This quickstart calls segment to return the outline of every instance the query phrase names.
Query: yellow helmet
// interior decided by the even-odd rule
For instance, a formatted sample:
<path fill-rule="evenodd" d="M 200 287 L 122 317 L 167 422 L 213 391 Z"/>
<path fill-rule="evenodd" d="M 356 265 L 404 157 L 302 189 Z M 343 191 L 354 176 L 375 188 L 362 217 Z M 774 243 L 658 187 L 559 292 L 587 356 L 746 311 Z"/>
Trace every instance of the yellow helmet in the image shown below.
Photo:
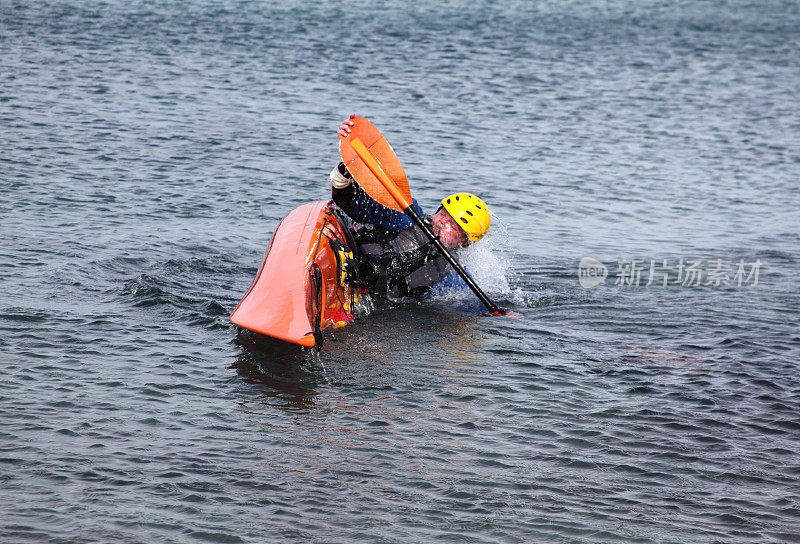
<path fill-rule="evenodd" d="M 459 225 L 467 234 L 470 240 L 474 242 L 482 238 L 488 230 L 491 222 L 488 208 L 482 199 L 469 193 L 457 193 L 447 197 L 442 200 L 442 205 L 445 209 L 456 221 Z"/>

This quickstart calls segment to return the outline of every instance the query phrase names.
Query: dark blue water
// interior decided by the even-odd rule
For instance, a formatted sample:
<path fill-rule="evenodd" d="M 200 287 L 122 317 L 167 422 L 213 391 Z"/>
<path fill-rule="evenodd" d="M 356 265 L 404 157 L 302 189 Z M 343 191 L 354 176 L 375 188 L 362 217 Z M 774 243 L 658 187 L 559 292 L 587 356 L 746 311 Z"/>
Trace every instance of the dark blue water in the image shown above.
<path fill-rule="evenodd" d="M 0 542 L 509 542 L 800 542 L 800 295 L 800 108 L 800 9 L 796 2 L 453 2 L 437 5 L 290 3 L 0 1 Z M 336 127 L 351 111 L 370 118 L 391 141 L 425 210 L 433 211 L 444 194 L 467 189 L 486 199 L 497 216 L 492 234 L 466 258 L 478 280 L 498 302 L 523 314 L 514 320 L 485 317 L 468 296 L 448 294 L 420 304 L 376 308 L 329 339 L 319 355 L 238 334 L 227 317 L 250 285 L 278 219 L 300 203 L 328 198 L 327 175 L 337 160 Z M 605 282 L 587 289 L 579 281 L 579 262 L 587 256 L 606 268 Z"/>

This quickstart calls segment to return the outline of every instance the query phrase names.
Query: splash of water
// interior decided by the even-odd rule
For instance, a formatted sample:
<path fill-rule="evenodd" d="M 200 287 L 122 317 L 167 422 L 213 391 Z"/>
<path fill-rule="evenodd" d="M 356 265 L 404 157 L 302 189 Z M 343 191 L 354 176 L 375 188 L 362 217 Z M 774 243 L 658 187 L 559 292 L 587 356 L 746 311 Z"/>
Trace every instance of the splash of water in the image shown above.
<path fill-rule="evenodd" d="M 511 255 L 499 248 L 494 236 L 487 235 L 479 242 L 471 245 L 461 251 L 460 262 L 468 271 L 477 284 L 488 293 L 507 294 L 511 292 L 508 276 L 512 262 Z"/>
<path fill-rule="evenodd" d="M 520 274 L 512 269 L 516 253 L 510 241 L 507 225 L 500 218 L 492 213 L 492 229 L 479 241 L 460 251 L 459 260 L 482 290 L 488 294 L 512 301 L 516 304 L 525 305 L 528 298 L 520 288 L 513 286 L 514 279 Z M 474 295 L 460 278 L 454 275 L 447 278 L 435 286 L 431 293 L 431 298 L 460 301 L 473 299 Z"/>

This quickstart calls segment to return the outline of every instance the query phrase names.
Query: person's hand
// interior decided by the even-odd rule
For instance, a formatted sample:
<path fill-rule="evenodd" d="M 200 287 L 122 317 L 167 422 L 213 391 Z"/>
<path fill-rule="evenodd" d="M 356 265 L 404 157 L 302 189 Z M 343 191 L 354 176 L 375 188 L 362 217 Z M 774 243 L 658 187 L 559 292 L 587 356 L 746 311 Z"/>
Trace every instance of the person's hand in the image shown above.
<path fill-rule="evenodd" d="M 351 114 L 350 117 L 341 124 L 337 132 L 338 135 L 345 138 L 350 134 L 351 128 L 354 124 L 353 118 L 354 119 L 356 114 Z"/>
<path fill-rule="evenodd" d="M 349 186 L 352 182 L 352 176 L 342 161 L 330 172 L 330 182 L 333 189 L 342 189 Z"/>

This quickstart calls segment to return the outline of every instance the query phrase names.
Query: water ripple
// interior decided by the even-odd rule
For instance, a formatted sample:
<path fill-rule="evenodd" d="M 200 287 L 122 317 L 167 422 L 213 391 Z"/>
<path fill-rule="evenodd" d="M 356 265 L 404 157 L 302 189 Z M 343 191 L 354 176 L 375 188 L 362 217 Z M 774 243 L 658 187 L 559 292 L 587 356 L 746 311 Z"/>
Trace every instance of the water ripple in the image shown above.
<path fill-rule="evenodd" d="M 2 3 L 3 55 L 0 61 L 0 119 L 3 123 L 0 306 L 0 530 L 8 542 L 798 542 L 798 353 L 798 163 L 798 4 L 791 2 L 654 2 L 634 7 L 620 1 L 512 2 L 408 5 L 391 0 L 377 10 L 311 2 L 298 7 L 222 2 L 181 4 L 109 1 L 98 5 L 47 1 Z M 464 257 L 472 273 L 494 299 L 522 315 L 514 319 L 492 319 L 468 293 L 445 292 L 424 302 L 393 306 L 375 303 L 354 324 L 331 333 L 322 353 L 296 349 L 234 328 L 227 317 L 254 277 L 273 228 L 291 208 L 327 196 L 327 174 L 336 160 L 335 124 L 352 110 L 371 117 L 393 143 L 424 210 L 434 211 L 444 190 L 472 190 L 488 200 L 494 213 L 492 233 Z M 758 286 L 616 286 L 614 265 L 623 259 L 762 260 Z M 606 284 L 585 290 L 578 282 L 577 263 L 588 255 L 610 265 Z"/>

